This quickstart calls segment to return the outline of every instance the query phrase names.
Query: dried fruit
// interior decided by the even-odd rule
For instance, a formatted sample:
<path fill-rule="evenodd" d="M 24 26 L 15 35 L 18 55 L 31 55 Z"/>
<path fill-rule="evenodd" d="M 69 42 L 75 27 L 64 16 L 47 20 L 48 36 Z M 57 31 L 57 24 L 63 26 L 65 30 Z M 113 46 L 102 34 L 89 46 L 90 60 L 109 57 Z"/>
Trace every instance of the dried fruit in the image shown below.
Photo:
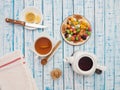
<path fill-rule="evenodd" d="M 67 28 L 65 28 L 65 32 L 63 32 L 65 39 L 70 42 L 76 43 L 81 42 L 85 40 L 86 40 L 87 37 L 91 35 L 91 28 L 89 23 L 85 18 L 80 15 L 75 15 L 77 14 L 74 15 L 67 18 L 69 19 L 65 20 L 65 24 Z"/>
<path fill-rule="evenodd" d="M 75 37 L 73 36 L 71 36 L 71 40 L 74 41 L 75 39 Z"/>
<path fill-rule="evenodd" d="M 86 40 L 86 36 L 84 35 L 80 37 L 84 40 Z"/>
<path fill-rule="evenodd" d="M 70 30 L 68 29 L 65 31 L 69 34 L 70 34 Z"/>
<path fill-rule="evenodd" d="M 65 38 L 68 38 L 69 36 L 69 34 L 67 33 L 65 33 Z"/>
<path fill-rule="evenodd" d="M 78 41 L 80 39 L 76 36 L 75 40 Z"/>

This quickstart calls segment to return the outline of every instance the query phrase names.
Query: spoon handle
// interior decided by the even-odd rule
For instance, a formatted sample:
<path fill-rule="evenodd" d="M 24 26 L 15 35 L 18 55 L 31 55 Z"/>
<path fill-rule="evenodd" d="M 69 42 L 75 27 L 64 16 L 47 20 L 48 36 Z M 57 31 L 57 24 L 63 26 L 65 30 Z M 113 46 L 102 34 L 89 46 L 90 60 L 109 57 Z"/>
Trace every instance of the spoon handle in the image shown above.
<path fill-rule="evenodd" d="M 57 49 L 61 43 L 61 39 L 60 41 L 58 41 L 56 45 L 54 47 L 52 51 L 45 59 L 48 61 L 48 60 Z"/>

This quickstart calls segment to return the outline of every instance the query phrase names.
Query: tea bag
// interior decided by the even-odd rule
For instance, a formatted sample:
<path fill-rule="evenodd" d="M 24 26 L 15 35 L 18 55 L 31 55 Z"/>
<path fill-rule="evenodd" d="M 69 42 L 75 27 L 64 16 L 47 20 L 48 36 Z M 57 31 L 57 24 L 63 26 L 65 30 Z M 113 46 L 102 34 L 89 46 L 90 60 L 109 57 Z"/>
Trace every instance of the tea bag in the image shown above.
<path fill-rule="evenodd" d="M 28 68 L 23 57 L 22 56 L 19 51 L 15 51 L 15 52 L 9 54 L 1 58 L 0 59 L 0 90 L 37 90 L 37 88 L 33 78 L 32 77 Z"/>

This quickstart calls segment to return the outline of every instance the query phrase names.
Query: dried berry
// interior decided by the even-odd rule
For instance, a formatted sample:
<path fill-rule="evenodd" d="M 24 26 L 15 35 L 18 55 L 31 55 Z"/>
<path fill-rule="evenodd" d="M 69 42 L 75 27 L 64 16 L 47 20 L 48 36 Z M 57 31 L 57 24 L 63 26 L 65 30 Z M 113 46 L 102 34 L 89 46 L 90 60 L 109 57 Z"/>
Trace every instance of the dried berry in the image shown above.
<path fill-rule="evenodd" d="M 86 36 L 84 35 L 80 37 L 84 40 L 86 40 Z"/>
<path fill-rule="evenodd" d="M 65 38 L 68 38 L 69 36 L 69 34 L 67 33 L 65 33 Z"/>

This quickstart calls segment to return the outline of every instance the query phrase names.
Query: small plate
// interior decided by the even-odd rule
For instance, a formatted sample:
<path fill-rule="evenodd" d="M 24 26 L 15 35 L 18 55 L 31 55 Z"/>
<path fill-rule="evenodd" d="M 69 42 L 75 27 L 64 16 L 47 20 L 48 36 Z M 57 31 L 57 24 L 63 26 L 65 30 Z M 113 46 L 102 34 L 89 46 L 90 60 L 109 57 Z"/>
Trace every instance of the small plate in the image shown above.
<path fill-rule="evenodd" d="M 27 7 L 24 9 L 23 10 L 20 15 L 19 18 L 21 21 L 25 21 L 26 23 L 25 18 L 26 13 L 31 12 L 32 12 L 39 15 L 41 18 L 41 22 L 37 24 L 42 24 L 43 17 L 41 11 L 37 8 L 33 6 L 29 6 L 31 7 Z M 25 25 L 25 28 L 31 30 L 32 30 L 37 28 L 26 27 Z"/>
<path fill-rule="evenodd" d="M 70 16 L 69 16 L 66 18 L 65 19 L 62 24 L 60 30 L 61 34 L 63 38 L 68 44 L 73 45 L 81 45 L 85 43 L 90 37 L 92 35 L 88 36 L 87 36 L 86 40 L 84 40 L 81 42 L 77 42 L 69 41 L 66 39 L 64 34 L 66 33 L 63 33 L 63 25 L 67 24 L 67 22 L 68 18 L 73 17 L 75 15 L 80 16 L 78 17 L 82 19 L 79 20 L 84 20 L 87 24 L 88 22 L 88 24 L 90 27 L 91 29 L 91 26 L 88 20 L 84 17 L 78 14 L 74 14 Z M 91 32 L 92 32 L 92 31 L 91 30 Z"/>

